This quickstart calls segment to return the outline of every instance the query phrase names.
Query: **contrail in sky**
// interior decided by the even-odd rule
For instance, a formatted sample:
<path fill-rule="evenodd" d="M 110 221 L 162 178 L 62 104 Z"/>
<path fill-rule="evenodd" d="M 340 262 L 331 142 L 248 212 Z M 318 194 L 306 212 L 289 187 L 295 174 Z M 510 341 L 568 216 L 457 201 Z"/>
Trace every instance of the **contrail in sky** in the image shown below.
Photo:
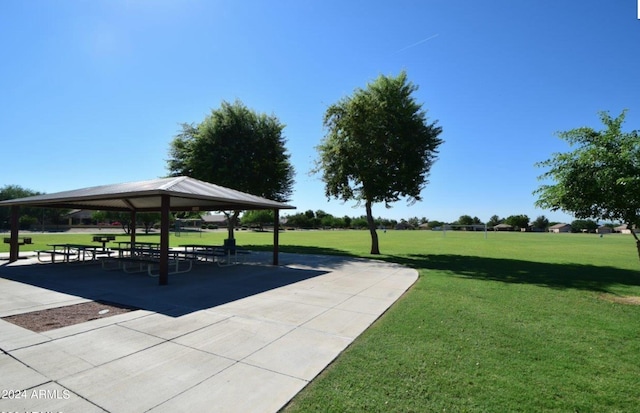
<path fill-rule="evenodd" d="M 426 42 L 439 36 L 439 33 L 436 34 L 421 40 L 417 42 L 407 46 L 399 50 L 394 53 L 395 54 L 402 52 L 406 50 L 414 47 Z"/>

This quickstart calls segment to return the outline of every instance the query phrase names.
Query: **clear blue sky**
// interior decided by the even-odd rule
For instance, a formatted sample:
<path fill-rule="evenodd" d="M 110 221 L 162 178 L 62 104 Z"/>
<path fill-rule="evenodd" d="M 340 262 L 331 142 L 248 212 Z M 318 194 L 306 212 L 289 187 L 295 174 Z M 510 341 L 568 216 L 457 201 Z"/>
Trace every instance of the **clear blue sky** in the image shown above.
<path fill-rule="evenodd" d="M 533 192 L 539 184 L 536 177 L 543 172 L 533 164 L 567 148 L 554 132 L 585 126 L 600 127 L 597 111 L 606 110 L 615 116 L 629 108 L 625 129 L 640 129 L 640 28 L 636 0 L 545 0 L 301 1 L 241 1 L 87 0 L 83 1 L 5 0 L 0 2 L 0 137 L 2 153 L 0 186 L 12 184 L 47 193 L 88 186 L 165 177 L 169 144 L 183 122 L 199 122 L 223 101 L 240 100 L 254 110 L 277 116 L 286 125 L 287 146 L 297 173 L 292 203 L 301 211 L 322 209 L 339 217 L 364 215 L 364 209 L 325 198 L 320 177 L 308 175 L 323 135 L 322 117 L 327 107 L 382 74 L 395 76 L 403 69 L 419 88 L 416 97 L 443 128 L 439 159 L 433 167 L 422 201 L 409 207 L 401 200 L 388 210 L 378 204 L 373 214 L 397 219 L 415 216 L 452 222 L 464 213 L 486 220 L 492 215 L 527 214 L 532 219 L 544 213 L 551 220 L 571 222 L 571 216 L 535 209 Z"/>

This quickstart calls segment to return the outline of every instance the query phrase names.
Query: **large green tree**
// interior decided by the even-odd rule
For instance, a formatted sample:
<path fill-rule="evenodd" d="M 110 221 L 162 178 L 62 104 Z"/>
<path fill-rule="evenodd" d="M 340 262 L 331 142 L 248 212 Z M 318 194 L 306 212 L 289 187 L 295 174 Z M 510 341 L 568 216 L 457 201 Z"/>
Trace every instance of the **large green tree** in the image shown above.
<path fill-rule="evenodd" d="M 536 228 L 543 230 L 547 230 L 549 226 L 549 220 L 543 215 L 542 215 L 535 218 L 537 219 L 533 221 L 533 227 Z"/>
<path fill-rule="evenodd" d="M 170 145 L 168 164 L 168 169 L 171 176 L 186 175 L 198 179 L 281 202 L 287 202 L 291 197 L 294 180 L 294 170 L 285 146 L 286 141 L 283 132 L 285 126 L 275 116 L 257 113 L 238 101 L 231 103 L 223 101 L 219 109 L 214 109 L 199 125 L 183 124 L 181 132 L 175 136 Z M 233 238 L 233 229 L 240 211 L 224 211 L 229 217 L 229 238 Z"/>
<path fill-rule="evenodd" d="M 504 223 L 504 218 L 500 218 L 498 215 L 494 215 L 490 217 L 489 221 L 487 221 L 487 226 L 489 227 L 493 227 L 502 223 Z"/>
<path fill-rule="evenodd" d="M 463 215 L 459 217 L 459 219 L 455 222 L 459 225 L 472 225 L 475 223 L 474 222 L 473 218 L 469 215 Z"/>
<path fill-rule="evenodd" d="M 372 204 L 383 203 L 387 206 L 403 197 L 407 197 L 411 203 L 422 199 L 420 193 L 428 182 L 427 178 L 442 140 L 438 138 L 442 130 L 435 122 L 429 123 L 425 112 L 412 94 L 419 88 L 407 80 L 406 72 L 402 72 L 397 76 L 380 76 L 364 89 L 357 88 L 353 94 L 330 106 L 325 113 L 324 122 L 327 132 L 317 149 L 320 155 L 314 171 L 322 174 L 326 196 L 346 201 L 354 200 L 359 204 L 364 203 L 368 225 L 371 235 L 371 255 L 380 253 L 375 221 L 372 214 Z"/>
<path fill-rule="evenodd" d="M 248 211 L 243 214 L 241 220 L 243 226 L 256 226 L 260 229 L 262 229 L 264 225 L 268 225 L 274 223 L 274 216 L 273 211 L 267 210 L 258 210 L 254 211 Z"/>
<path fill-rule="evenodd" d="M 575 220 L 571 222 L 571 228 L 572 232 L 595 232 L 599 225 L 594 221 L 590 219 L 585 220 L 579 219 L 580 220 Z"/>
<path fill-rule="evenodd" d="M 561 210 L 572 214 L 579 219 L 588 219 L 618 221 L 633 227 L 640 227 L 640 132 L 636 130 L 627 133 L 622 130 L 626 110 L 614 119 L 606 112 L 600 112 L 600 119 L 605 127 L 602 131 L 587 127 L 582 127 L 558 133 L 559 138 L 565 140 L 574 150 L 564 153 L 555 153 L 551 158 L 535 165 L 549 169 L 539 177 L 542 181 L 553 181 L 542 185 L 533 193 L 538 195 L 537 206 L 554 210 Z M 640 257 L 640 241 L 637 235 L 632 232 Z"/>
<path fill-rule="evenodd" d="M 520 214 L 518 215 L 512 215 L 508 217 L 505 219 L 505 223 L 514 227 L 518 229 L 527 228 L 530 220 L 528 216 L 524 214 Z"/>
<path fill-rule="evenodd" d="M 59 223 L 60 214 L 68 210 L 62 210 L 47 208 L 22 207 L 20 210 L 19 224 L 21 229 L 27 229 L 37 223 L 43 226 L 46 222 Z M 39 195 L 43 193 L 24 188 L 18 185 L 6 185 L 0 189 L 0 201 Z M 0 229 L 9 229 L 10 225 L 10 207 L 0 207 Z"/>

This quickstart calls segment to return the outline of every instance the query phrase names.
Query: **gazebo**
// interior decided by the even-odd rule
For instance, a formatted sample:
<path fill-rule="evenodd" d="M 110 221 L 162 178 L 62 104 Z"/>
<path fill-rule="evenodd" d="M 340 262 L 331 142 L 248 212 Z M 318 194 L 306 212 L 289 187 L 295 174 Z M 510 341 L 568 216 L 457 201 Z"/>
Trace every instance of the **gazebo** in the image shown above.
<path fill-rule="evenodd" d="M 136 223 L 136 212 L 161 212 L 159 279 L 159 285 L 168 285 L 169 259 L 169 215 L 171 211 L 214 211 L 237 210 L 274 210 L 273 264 L 278 266 L 279 220 L 279 210 L 284 209 L 296 209 L 292 206 L 184 176 L 99 186 L 2 201 L 0 205 L 11 207 L 10 263 L 18 259 L 18 231 L 19 210 L 21 206 L 74 209 L 125 211 L 131 212 L 131 222 Z M 132 225 L 131 242 L 135 242 L 135 225 Z"/>

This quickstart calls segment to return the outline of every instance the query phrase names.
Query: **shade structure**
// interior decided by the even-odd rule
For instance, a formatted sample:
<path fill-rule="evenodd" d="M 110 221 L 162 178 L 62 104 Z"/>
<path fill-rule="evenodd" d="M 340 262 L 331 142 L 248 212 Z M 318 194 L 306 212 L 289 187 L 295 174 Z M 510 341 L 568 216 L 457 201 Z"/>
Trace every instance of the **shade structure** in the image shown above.
<path fill-rule="evenodd" d="M 143 181 L 106 185 L 85 188 L 9 200 L 0 202 L 0 207 L 5 206 L 12 207 L 11 251 L 10 260 L 17 260 L 18 252 L 18 211 L 20 206 L 99 210 L 128 211 L 132 213 L 158 211 L 162 216 L 161 235 L 160 284 L 166 284 L 168 276 L 168 245 L 169 211 L 192 211 L 257 210 L 264 209 L 275 211 L 274 231 L 274 264 L 277 264 L 278 242 L 278 218 L 280 209 L 296 209 L 292 206 L 185 176 L 178 177 L 162 178 Z"/>
<path fill-rule="evenodd" d="M 141 181 L 98 186 L 9 200 L 0 202 L 0 206 L 10 206 L 14 205 L 77 209 L 130 211 L 134 210 L 139 212 L 160 211 L 162 196 L 170 196 L 170 209 L 176 211 L 199 210 L 207 211 L 230 210 L 275 209 L 296 209 L 289 205 L 228 188 L 184 176 Z"/>

